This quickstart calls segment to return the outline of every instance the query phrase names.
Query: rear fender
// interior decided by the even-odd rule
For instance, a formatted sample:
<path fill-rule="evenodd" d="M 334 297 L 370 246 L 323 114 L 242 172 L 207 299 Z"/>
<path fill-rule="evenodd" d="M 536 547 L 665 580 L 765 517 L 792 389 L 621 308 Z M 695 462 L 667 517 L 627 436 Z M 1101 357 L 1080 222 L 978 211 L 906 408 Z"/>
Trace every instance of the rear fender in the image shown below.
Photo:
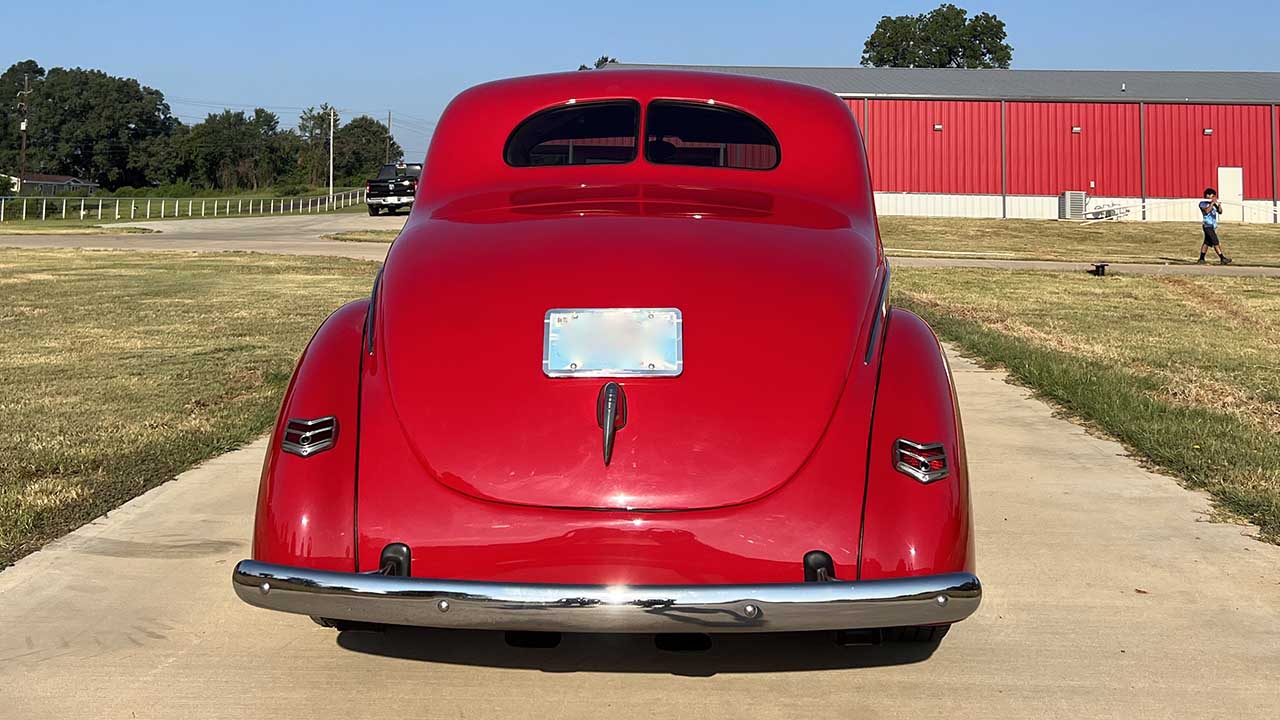
<path fill-rule="evenodd" d="M 864 580 L 974 571 L 973 542 L 966 459 L 963 431 L 950 370 L 937 337 L 922 319 L 906 310 L 891 309 L 882 354 L 869 451 L 860 558 L 860 578 Z M 943 443 L 950 468 L 948 477 L 925 484 L 894 468 L 893 446 L 900 437 L 920 444 Z"/>
<path fill-rule="evenodd" d="M 355 570 L 355 492 L 359 387 L 367 298 L 343 305 L 321 325 L 300 358 L 285 395 L 265 459 L 259 490 L 252 557 L 259 561 L 317 569 L 349 572 Z M 287 419 L 336 416 L 339 430 L 334 447 L 304 458 L 281 451 L 281 443 Z"/>

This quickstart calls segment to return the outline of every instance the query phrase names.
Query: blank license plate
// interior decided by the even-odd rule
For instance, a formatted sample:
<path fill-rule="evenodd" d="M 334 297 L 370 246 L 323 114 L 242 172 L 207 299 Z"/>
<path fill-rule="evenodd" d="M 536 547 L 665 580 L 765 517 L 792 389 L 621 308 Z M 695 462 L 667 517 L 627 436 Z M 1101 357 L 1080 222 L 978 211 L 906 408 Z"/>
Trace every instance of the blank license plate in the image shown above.
<path fill-rule="evenodd" d="M 546 312 L 544 323 L 543 373 L 551 377 L 679 376 L 683 369 L 682 332 L 682 313 L 677 308 L 598 308 L 594 309 L 553 309 Z"/>

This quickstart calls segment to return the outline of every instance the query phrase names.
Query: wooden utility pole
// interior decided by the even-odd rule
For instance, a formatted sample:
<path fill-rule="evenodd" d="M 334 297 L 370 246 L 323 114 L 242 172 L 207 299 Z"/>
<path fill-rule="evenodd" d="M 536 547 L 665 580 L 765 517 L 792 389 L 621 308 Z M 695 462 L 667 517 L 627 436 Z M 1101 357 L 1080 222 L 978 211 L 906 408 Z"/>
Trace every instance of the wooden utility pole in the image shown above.
<path fill-rule="evenodd" d="M 333 198 L 334 190 L 334 123 L 335 109 L 330 106 L 329 143 L 329 202 L 331 203 Z"/>
<path fill-rule="evenodd" d="M 27 97 L 31 92 L 29 84 L 29 75 L 24 74 L 24 89 L 18 93 L 19 98 L 18 109 L 21 114 L 20 125 L 21 139 L 20 162 L 20 169 L 18 179 L 18 186 L 15 190 L 15 194 L 20 192 L 26 176 L 26 162 L 28 119 L 28 104 Z"/>
<path fill-rule="evenodd" d="M 392 113 L 389 109 L 388 113 L 387 130 L 386 138 L 385 163 L 390 163 L 390 146 L 392 134 Z"/>

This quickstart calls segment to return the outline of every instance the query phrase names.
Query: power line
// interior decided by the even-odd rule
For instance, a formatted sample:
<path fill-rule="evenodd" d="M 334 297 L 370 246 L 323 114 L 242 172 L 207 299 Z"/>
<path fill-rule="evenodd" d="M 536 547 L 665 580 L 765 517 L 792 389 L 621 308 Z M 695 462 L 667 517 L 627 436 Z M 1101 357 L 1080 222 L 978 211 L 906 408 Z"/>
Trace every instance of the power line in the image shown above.
<path fill-rule="evenodd" d="M 319 106 L 298 106 L 240 103 L 227 102 L 205 99 L 188 98 L 180 96 L 166 96 L 166 102 L 193 106 L 227 110 L 232 109 L 260 109 L 272 111 L 301 111 L 316 110 Z M 330 106 L 336 112 L 374 118 L 381 114 L 381 111 L 364 110 L 351 107 Z M 435 125 L 434 121 L 396 111 L 396 115 L 409 120 L 414 123 L 430 126 Z"/>

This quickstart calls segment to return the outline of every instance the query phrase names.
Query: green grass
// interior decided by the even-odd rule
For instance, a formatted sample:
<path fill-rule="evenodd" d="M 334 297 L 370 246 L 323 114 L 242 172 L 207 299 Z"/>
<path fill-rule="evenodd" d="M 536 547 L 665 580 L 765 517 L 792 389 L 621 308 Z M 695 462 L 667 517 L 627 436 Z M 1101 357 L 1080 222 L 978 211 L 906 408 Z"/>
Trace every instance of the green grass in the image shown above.
<path fill-rule="evenodd" d="M 1160 263 L 1191 263 L 1197 259 L 1203 235 L 1197 223 L 1143 222 L 1114 222 L 1089 225 L 1067 222 L 1032 220 L 1001 220 L 883 216 L 879 220 L 883 243 L 888 254 L 906 256 L 977 257 L 1015 259 Z M 1280 266 L 1280 224 L 1225 224 L 1219 229 L 1225 251 L 1239 265 Z"/>
<path fill-rule="evenodd" d="M 321 235 L 322 239 L 349 242 L 391 243 L 399 235 L 399 231 L 387 230 L 361 230 Z"/>
<path fill-rule="evenodd" d="M 1221 507 L 1260 526 L 1263 539 L 1280 543 L 1280 282 L 1263 278 L 1091 276 L 1076 274 L 959 269 L 900 268 L 894 272 L 894 302 L 924 316 L 943 337 L 985 361 L 1002 365 L 1017 379 L 1085 421 L 1122 441 L 1140 456 L 1196 488 L 1207 490 Z"/>
<path fill-rule="evenodd" d="M 6 388 L 0 398 L 0 566 L 208 458 L 253 440 L 269 427 L 297 357 L 322 319 L 342 302 L 367 295 L 377 264 L 344 259 L 240 254 L 185 254 L 100 251 L 0 249 L 0 386 Z"/>

